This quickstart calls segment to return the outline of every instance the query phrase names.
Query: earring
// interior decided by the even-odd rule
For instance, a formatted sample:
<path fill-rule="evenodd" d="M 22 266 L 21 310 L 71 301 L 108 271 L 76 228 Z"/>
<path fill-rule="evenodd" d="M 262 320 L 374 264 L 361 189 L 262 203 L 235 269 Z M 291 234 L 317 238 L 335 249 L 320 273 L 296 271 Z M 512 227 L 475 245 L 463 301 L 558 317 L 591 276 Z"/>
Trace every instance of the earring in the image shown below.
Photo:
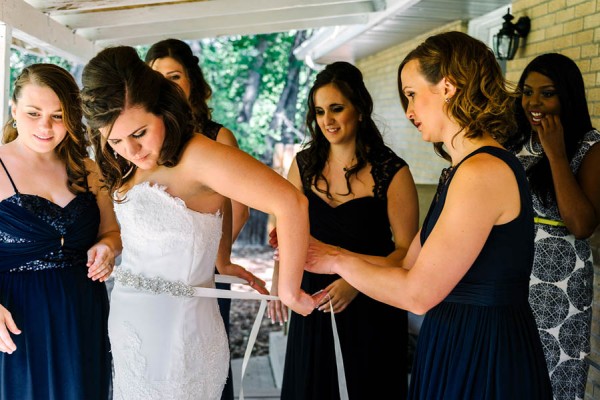
<path fill-rule="evenodd" d="M 445 101 L 445 103 L 449 103 L 450 102 L 450 98 L 446 98 Z"/>
<path fill-rule="evenodd" d="M 113 151 L 115 159 L 118 159 L 118 153 L 115 151 Z"/>
<path fill-rule="evenodd" d="M 12 124 L 12 127 L 16 129 L 17 127 L 17 123 L 15 119 Z"/>

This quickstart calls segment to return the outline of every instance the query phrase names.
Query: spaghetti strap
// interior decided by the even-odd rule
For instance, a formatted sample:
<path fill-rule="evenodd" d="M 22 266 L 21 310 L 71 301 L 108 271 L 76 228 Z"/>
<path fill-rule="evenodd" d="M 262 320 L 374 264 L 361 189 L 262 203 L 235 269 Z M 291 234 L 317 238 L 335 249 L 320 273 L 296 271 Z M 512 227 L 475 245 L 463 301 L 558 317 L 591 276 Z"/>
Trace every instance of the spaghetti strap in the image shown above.
<path fill-rule="evenodd" d="M 11 183 L 16 194 L 19 194 L 19 192 L 16 187 L 13 180 L 6 167 L 2 160 L 0 158 L 0 163 L 5 171 Z"/>

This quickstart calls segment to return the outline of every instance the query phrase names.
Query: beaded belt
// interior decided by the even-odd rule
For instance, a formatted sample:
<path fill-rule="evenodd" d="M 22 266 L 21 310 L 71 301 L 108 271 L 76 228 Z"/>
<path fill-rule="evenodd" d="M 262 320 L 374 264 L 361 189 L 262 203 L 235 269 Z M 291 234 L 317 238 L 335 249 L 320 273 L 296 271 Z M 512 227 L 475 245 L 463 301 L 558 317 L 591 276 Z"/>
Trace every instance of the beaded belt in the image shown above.
<path fill-rule="evenodd" d="M 210 297 L 261 300 L 278 300 L 279 298 L 275 296 L 249 292 L 239 292 L 221 289 L 191 286 L 179 281 L 172 281 L 166 280 L 160 277 L 147 277 L 141 274 L 136 274 L 120 266 L 116 266 L 112 274 L 115 280 L 125 286 L 129 286 L 141 291 L 149 292 L 155 294 L 168 294 L 175 297 Z M 247 284 L 247 281 L 234 276 L 215 274 L 215 282 L 226 283 Z"/>
<path fill-rule="evenodd" d="M 261 302 L 258 312 L 250 333 L 246 349 L 242 363 L 240 385 L 239 400 L 244 400 L 243 389 L 243 382 L 247 366 L 254 346 L 267 304 L 267 300 L 280 300 L 277 296 L 212 288 L 190 286 L 182 282 L 166 280 L 160 277 L 147 277 L 141 274 L 136 274 L 120 266 L 116 266 L 111 276 L 118 282 L 125 286 L 133 287 L 138 290 L 156 294 L 168 294 L 175 297 L 203 297 L 241 299 L 260 300 Z M 240 278 L 234 276 L 215 274 L 215 282 L 226 283 L 248 284 L 248 282 Z"/>

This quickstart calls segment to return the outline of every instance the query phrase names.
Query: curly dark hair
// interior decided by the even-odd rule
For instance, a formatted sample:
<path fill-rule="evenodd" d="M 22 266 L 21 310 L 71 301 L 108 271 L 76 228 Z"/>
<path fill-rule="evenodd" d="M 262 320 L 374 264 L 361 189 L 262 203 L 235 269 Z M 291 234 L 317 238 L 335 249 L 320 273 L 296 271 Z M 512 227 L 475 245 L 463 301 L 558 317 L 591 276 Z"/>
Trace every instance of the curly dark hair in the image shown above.
<path fill-rule="evenodd" d="M 120 46 L 105 49 L 92 58 L 84 68 L 82 75 L 83 88 L 81 92 L 84 115 L 88 123 L 88 128 L 94 148 L 96 161 L 103 175 L 104 183 L 111 194 L 131 178 L 136 168 L 133 164 L 121 157 L 117 157 L 107 144 L 107 138 L 116 120 L 127 107 L 141 107 L 154 115 L 162 117 L 166 133 L 158 162 L 161 166 L 173 167 L 178 163 L 184 146 L 194 134 L 194 127 L 191 109 L 180 88 L 144 63 L 132 47 Z M 110 127 L 108 135 L 102 137 L 99 128 Z"/>
<path fill-rule="evenodd" d="M 332 198 L 329 188 L 329 183 L 322 173 L 329 155 L 330 144 L 318 125 L 314 100 L 315 93 L 324 86 L 330 84 L 334 85 L 346 99 L 350 101 L 361 117 L 356 135 L 356 157 L 357 163 L 346 171 L 345 175 L 348 192 L 344 195 L 352 193 L 350 182 L 350 177 L 357 174 L 371 160 L 371 156 L 385 146 L 381 133 L 372 118 L 373 106 L 373 100 L 364 83 L 362 74 L 358 68 L 347 62 L 340 61 L 328 65 L 316 76 L 315 81 L 308 94 L 308 107 L 306 119 L 306 124 L 311 137 L 306 146 L 307 158 L 306 172 L 303 176 L 304 184 L 307 188 L 313 185 L 330 199 Z M 323 180 L 326 185 L 326 190 L 318 189 L 317 184 L 318 180 Z"/>
<path fill-rule="evenodd" d="M 525 81 L 531 72 L 536 72 L 549 78 L 553 83 L 560 102 L 560 120 L 564 130 L 564 137 L 567 156 L 570 163 L 578 149 L 585 134 L 593 129 L 586 98 L 584 81 L 580 70 L 575 62 L 568 57 L 558 53 L 548 53 L 536 57 L 525 68 L 518 82 L 518 90 L 519 96 L 514 103 L 514 111 L 517 122 L 517 133 L 509 148 L 514 151 L 519 151 L 530 138 L 532 133 L 532 128 L 525 114 L 521 101 Z M 541 160 L 528 169 L 527 173 L 532 191 L 544 202 L 548 197 L 555 198 L 555 193 L 549 161 L 544 152 Z"/>
<path fill-rule="evenodd" d="M 199 58 L 193 54 L 190 46 L 183 41 L 171 38 L 157 42 L 150 47 L 145 57 L 145 62 L 151 67 L 156 60 L 167 57 L 171 57 L 183 66 L 190 82 L 190 92 L 189 99 L 194 115 L 197 124 L 200 131 L 203 133 L 207 123 L 211 118 L 212 112 L 207 103 L 212 94 L 212 89 L 205 79 L 202 71 L 199 65 Z"/>
<path fill-rule="evenodd" d="M 76 194 L 87 190 L 87 173 L 84 161 L 88 156 L 87 150 L 89 143 L 85 133 L 85 127 L 82 120 L 82 111 L 79 87 L 70 73 L 64 69 L 54 64 L 38 63 L 25 67 L 15 81 L 12 97 L 13 104 L 18 104 L 23 88 L 30 84 L 49 88 L 56 94 L 60 102 L 63 122 L 67 131 L 67 135 L 55 149 L 57 156 L 65 163 L 67 175 L 67 185 L 71 193 Z M 14 120 L 11 116 L 3 128 L 3 143 L 8 143 L 16 139 L 18 135 L 17 128 L 13 127 Z"/>
<path fill-rule="evenodd" d="M 501 69 L 492 51 L 482 42 L 462 32 L 451 31 L 429 37 L 405 57 L 398 69 L 398 89 L 403 109 L 407 110 L 408 100 L 402 90 L 401 72 L 408 61 L 417 60 L 419 64 L 419 71 L 430 84 L 438 84 L 445 76 L 456 88 L 456 93 L 449 100 L 445 110 L 458 122 L 466 138 L 477 138 L 487 132 L 502 144 L 511 137 L 516 125 L 512 111 L 514 91 L 508 89 Z M 436 153 L 450 162 L 450 157 L 443 148 L 443 143 L 434 143 Z"/>

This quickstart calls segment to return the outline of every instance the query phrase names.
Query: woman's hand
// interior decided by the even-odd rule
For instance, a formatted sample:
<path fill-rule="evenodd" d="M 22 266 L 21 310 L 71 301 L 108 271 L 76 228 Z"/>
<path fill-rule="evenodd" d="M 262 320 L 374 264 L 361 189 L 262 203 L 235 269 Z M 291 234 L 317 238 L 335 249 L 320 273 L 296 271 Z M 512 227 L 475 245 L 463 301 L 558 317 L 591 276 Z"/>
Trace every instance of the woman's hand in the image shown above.
<path fill-rule="evenodd" d="M 94 281 L 98 280 L 101 282 L 105 282 L 112 272 L 115 264 L 115 253 L 111 247 L 103 243 L 97 243 L 89 249 L 87 253 L 88 257 L 87 265 L 88 269 L 88 278 L 90 278 Z"/>
<path fill-rule="evenodd" d="M 309 243 L 309 245 L 305 267 L 307 271 L 320 274 L 333 274 L 332 268 L 338 257 L 341 254 L 342 250 L 339 246 L 334 246 L 326 244 L 316 239 L 311 236 Z"/>
<path fill-rule="evenodd" d="M 278 322 L 281 326 L 283 323 L 288 321 L 288 307 L 279 300 L 270 300 L 268 303 L 267 315 L 270 320 L 273 324 Z"/>
<path fill-rule="evenodd" d="M 10 312 L 4 307 L 0 304 L 0 351 L 4 353 L 12 354 L 17 348 L 10 335 L 10 333 L 17 335 L 21 333 L 21 332 L 17 327 L 14 321 Z"/>
<path fill-rule="evenodd" d="M 266 289 L 266 285 L 265 281 L 257 277 L 252 273 L 241 266 L 233 263 L 228 264 L 218 268 L 220 274 L 235 276 L 242 279 L 247 281 L 249 286 L 261 294 L 269 295 L 269 291 Z"/>
<path fill-rule="evenodd" d="M 537 126 L 536 130 L 538 134 L 538 137 L 543 148 L 549 159 L 553 159 L 558 157 L 567 158 L 564 137 L 564 132 L 559 115 L 547 115 L 541 120 L 541 124 Z"/>
<path fill-rule="evenodd" d="M 346 309 L 347 306 L 355 299 L 359 292 L 358 290 L 353 287 L 347 282 L 340 278 L 332 283 L 324 289 L 329 295 L 324 297 L 318 307 L 319 311 L 327 312 L 331 312 L 330 301 L 333 308 L 333 312 L 338 313 Z"/>

